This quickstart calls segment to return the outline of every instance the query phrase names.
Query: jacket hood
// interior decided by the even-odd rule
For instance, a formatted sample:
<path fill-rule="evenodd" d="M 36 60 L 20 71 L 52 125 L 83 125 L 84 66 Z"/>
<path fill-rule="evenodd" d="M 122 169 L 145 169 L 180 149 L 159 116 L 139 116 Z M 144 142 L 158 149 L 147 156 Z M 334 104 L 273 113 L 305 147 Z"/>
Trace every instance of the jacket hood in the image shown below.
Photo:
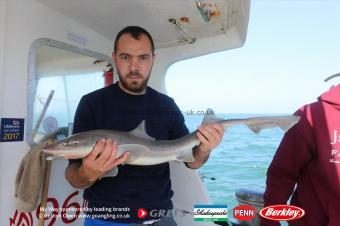
<path fill-rule="evenodd" d="M 327 102 L 327 103 L 340 106 L 340 84 L 336 86 L 333 86 L 326 92 L 321 95 L 318 99 L 321 101 Z"/>

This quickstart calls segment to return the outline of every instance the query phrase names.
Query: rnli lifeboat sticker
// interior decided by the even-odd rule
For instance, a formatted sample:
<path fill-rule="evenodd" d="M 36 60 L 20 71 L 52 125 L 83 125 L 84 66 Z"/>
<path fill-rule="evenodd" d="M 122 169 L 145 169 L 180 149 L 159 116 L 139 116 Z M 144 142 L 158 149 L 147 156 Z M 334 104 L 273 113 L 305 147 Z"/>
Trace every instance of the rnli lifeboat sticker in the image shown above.
<path fill-rule="evenodd" d="M 1 118 L 0 140 L 0 142 L 8 142 L 23 141 L 24 135 L 24 119 L 22 118 Z"/>

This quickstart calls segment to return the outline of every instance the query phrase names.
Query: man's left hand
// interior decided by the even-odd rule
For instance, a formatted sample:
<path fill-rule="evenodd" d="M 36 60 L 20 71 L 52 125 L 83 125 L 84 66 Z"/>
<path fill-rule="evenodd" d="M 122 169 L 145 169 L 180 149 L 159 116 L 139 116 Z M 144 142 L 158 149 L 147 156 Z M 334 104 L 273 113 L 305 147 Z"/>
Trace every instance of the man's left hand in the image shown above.
<path fill-rule="evenodd" d="M 213 124 L 202 124 L 202 125 L 198 127 L 197 136 L 201 143 L 200 144 L 197 148 L 197 151 L 201 153 L 199 154 L 204 154 L 209 155 L 213 148 L 214 149 L 220 143 L 223 137 L 224 131 L 223 127 L 220 125 L 215 123 Z"/>

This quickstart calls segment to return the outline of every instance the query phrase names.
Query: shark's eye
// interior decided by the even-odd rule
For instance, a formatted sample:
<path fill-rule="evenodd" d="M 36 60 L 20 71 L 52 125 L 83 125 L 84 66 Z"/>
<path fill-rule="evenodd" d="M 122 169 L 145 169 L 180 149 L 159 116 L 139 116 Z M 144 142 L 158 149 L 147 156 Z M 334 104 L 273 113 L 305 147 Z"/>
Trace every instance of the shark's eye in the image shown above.
<path fill-rule="evenodd" d="M 79 144 L 79 141 L 67 141 L 63 142 L 63 145 L 67 147 L 68 146 L 76 145 Z"/>

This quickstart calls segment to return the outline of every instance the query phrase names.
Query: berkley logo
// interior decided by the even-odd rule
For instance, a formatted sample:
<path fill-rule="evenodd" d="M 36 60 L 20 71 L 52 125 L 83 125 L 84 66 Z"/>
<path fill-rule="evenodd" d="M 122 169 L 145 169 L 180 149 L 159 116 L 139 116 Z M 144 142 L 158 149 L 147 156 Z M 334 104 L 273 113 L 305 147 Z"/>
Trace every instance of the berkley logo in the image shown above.
<path fill-rule="evenodd" d="M 305 215 L 305 211 L 302 209 L 298 207 L 290 205 L 274 205 L 263 208 L 259 213 L 262 217 L 270 220 L 281 221 L 286 221 L 299 219 Z"/>

